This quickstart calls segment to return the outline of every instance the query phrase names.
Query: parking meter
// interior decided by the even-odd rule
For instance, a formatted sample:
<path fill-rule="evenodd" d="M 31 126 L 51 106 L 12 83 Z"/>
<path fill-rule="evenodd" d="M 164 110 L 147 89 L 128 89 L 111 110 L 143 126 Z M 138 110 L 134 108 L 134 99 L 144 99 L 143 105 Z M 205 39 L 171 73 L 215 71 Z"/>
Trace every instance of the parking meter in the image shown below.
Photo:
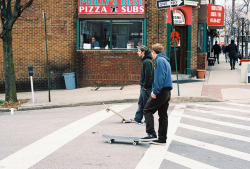
<path fill-rule="evenodd" d="M 31 64 L 28 66 L 29 76 L 33 76 L 33 66 Z"/>
<path fill-rule="evenodd" d="M 33 73 L 33 66 L 30 64 L 28 67 L 29 74 L 31 82 L 31 86 L 32 98 L 33 104 L 35 102 L 34 99 L 34 94 L 33 81 L 33 77 L 32 79 Z"/>

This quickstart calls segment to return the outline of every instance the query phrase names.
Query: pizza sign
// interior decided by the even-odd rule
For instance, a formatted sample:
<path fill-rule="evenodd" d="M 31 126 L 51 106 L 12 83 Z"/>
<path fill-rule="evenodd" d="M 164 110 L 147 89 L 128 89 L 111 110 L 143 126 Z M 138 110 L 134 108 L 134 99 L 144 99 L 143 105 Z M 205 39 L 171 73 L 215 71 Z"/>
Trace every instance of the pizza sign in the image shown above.
<path fill-rule="evenodd" d="M 78 0 L 78 14 L 144 14 L 145 3 L 144 1 L 146 0 Z"/>

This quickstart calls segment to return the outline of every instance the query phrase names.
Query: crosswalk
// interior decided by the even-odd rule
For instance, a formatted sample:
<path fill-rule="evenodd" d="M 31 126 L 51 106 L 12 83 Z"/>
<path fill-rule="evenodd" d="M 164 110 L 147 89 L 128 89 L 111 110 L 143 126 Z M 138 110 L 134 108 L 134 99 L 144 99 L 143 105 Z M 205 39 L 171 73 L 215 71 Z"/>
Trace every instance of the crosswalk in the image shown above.
<path fill-rule="evenodd" d="M 150 154 L 146 153 L 138 165 L 136 169 L 143 168 L 152 168 L 150 169 L 167 168 L 173 169 L 177 168 L 212 169 L 218 168 L 233 169 L 237 168 L 244 169 L 250 169 L 250 137 L 249 133 L 250 125 L 250 114 L 249 105 L 229 103 L 212 104 L 198 103 L 191 103 L 189 104 L 182 104 L 182 111 L 177 111 L 174 109 L 169 117 L 169 123 L 168 144 L 164 147 L 159 147 L 151 146 L 148 151 L 150 152 L 150 149 L 165 149 L 165 154 L 157 157 L 162 159 L 161 163 L 153 166 L 147 167 L 150 163 Z M 181 116 L 177 124 L 171 124 L 175 117 L 176 116 Z M 174 134 L 170 133 L 176 131 Z"/>
<path fill-rule="evenodd" d="M 169 119 L 168 138 L 166 146 L 143 144 L 141 146 L 135 146 L 138 152 L 145 147 L 145 153 L 143 152 L 136 162 L 134 168 L 139 169 L 184 169 L 188 168 L 197 169 L 249 169 L 250 163 L 250 105 L 244 104 L 221 102 L 223 103 L 183 103 L 177 104 L 169 112 Z M 109 124 L 112 119 L 116 120 L 120 118 L 111 112 L 106 112 L 104 108 L 85 116 L 45 136 L 31 144 L 0 160 L 0 169 L 27 169 L 36 165 L 43 160 L 66 145 L 93 128 L 101 128 L 105 127 L 105 131 L 114 129 L 108 128 L 102 124 Z M 144 127 L 139 125 L 114 123 L 114 125 L 120 129 L 124 129 L 134 131 L 139 131 L 140 133 L 144 131 Z M 110 107 L 118 112 L 124 111 L 133 113 L 132 109 L 136 109 L 136 104 L 120 104 Z M 94 146 L 107 146 L 99 137 L 91 137 L 100 140 L 91 144 L 100 144 Z M 125 148 L 129 148 L 118 144 L 108 148 Z M 96 157 L 102 153 L 95 149 Z M 79 143 L 84 145 L 84 141 Z M 133 150 L 132 146 L 128 147 Z M 136 133 L 128 133 L 133 135 Z"/>

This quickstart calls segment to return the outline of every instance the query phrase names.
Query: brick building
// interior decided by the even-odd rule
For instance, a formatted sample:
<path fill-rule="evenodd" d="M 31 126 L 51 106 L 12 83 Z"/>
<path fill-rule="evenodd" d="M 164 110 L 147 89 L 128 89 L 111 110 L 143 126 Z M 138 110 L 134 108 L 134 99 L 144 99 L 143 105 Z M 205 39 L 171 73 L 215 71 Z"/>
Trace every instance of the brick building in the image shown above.
<path fill-rule="evenodd" d="M 164 44 L 168 57 L 173 52 L 171 32 L 171 25 L 169 21 L 169 10 L 165 9 L 161 10 L 156 10 L 156 0 L 146 0 L 122 1 L 123 6 L 119 6 L 121 1 L 114 0 L 107 4 L 106 1 L 99 0 L 95 1 L 71 0 L 35 0 L 31 8 L 27 9 L 17 21 L 14 26 L 13 31 L 13 50 L 15 69 L 17 90 L 30 90 L 30 82 L 27 68 L 30 63 L 34 68 L 34 89 L 47 89 L 47 84 L 46 59 L 44 23 L 42 13 L 46 11 L 47 24 L 48 48 L 51 88 L 56 89 L 65 88 L 63 73 L 76 72 L 76 81 L 77 87 L 111 85 L 117 85 L 138 84 L 140 77 L 141 62 L 137 55 L 137 50 L 136 46 L 143 44 L 150 47 L 157 42 Z M 178 68 L 181 74 L 186 74 L 195 77 L 196 73 L 198 62 L 202 62 L 197 55 L 198 8 L 198 0 L 185 1 L 185 6 L 174 8 L 174 15 L 186 20 L 176 25 L 176 31 L 179 35 L 178 43 L 176 47 L 177 51 Z M 0 57 L 0 91 L 4 93 L 4 78 L 3 57 Z M 94 36 L 99 43 L 99 47 L 92 49 L 88 44 Z M 172 68 L 173 74 L 175 71 L 174 58 L 171 58 Z M 100 8 L 91 11 L 91 6 L 98 5 Z M 121 7 L 124 13 L 119 13 L 119 7 Z M 109 12 L 117 12 L 115 15 Z M 93 15 L 92 11 L 98 12 Z"/>

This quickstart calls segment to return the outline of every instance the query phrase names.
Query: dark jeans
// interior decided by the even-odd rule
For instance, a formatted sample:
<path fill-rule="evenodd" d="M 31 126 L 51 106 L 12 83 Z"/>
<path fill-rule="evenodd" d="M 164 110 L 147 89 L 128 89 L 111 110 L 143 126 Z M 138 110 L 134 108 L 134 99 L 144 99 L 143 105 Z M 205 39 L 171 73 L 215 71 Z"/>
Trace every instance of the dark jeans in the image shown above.
<path fill-rule="evenodd" d="M 154 127 L 154 118 L 153 114 L 158 110 L 159 120 L 158 139 L 161 140 L 166 140 L 167 138 L 168 120 L 168 116 L 167 111 L 169 106 L 169 102 L 171 97 L 171 93 L 170 88 L 163 88 L 160 93 L 156 96 L 156 100 L 151 97 L 149 98 L 147 103 L 145 107 L 144 108 L 144 114 L 146 121 L 146 132 L 152 134 L 156 134 Z"/>
<path fill-rule="evenodd" d="M 219 52 L 218 54 L 214 54 L 214 57 L 217 58 L 217 62 L 219 63 Z"/>
<path fill-rule="evenodd" d="M 143 117 L 143 110 L 147 102 L 148 98 L 149 98 L 152 91 L 152 89 L 143 90 L 145 89 L 142 87 L 141 86 L 140 93 L 138 104 L 138 109 L 135 115 L 135 116 L 134 120 L 138 122 L 142 122 L 141 121 Z"/>
<path fill-rule="evenodd" d="M 236 57 L 230 57 L 230 63 L 231 69 L 234 69 L 235 67 Z"/>

